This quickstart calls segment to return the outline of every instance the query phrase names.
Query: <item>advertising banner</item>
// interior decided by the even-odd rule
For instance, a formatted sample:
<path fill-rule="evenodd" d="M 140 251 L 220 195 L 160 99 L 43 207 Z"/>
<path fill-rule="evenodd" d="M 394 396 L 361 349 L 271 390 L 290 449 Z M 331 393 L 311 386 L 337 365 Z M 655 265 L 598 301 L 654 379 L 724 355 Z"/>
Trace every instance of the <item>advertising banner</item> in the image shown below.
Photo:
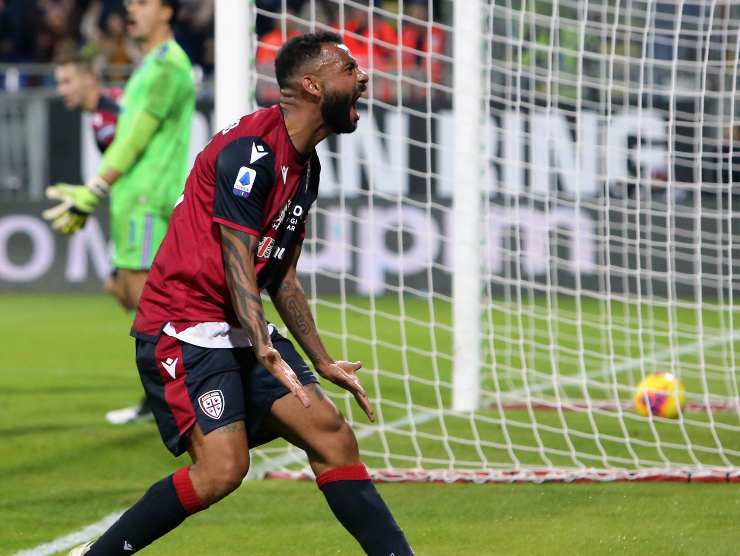
<path fill-rule="evenodd" d="M 700 215 L 693 201 L 668 205 L 655 202 L 647 211 L 635 200 L 574 206 L 569 201 L 546 206 L 541 203 L 518 204 L 499 198 L 480 208 L 486 237 L 480 257 L 487 283 L 494 293 L 521 286 L 534 288 L 537 294 L 552 286 L 565 295 L 580 290 L 650 293 L 654 295 L 716 295 L 738 287 L 739 272 L 732 261 L 740 261 L 740 241 L 734 236 L 731 215 L 740 208 L 704 199 Z M 453 237 L 454 217 L 442 198 L 435 201 L 433 209 L 417 205 L 365 199 L 320 198 L 312 211 L 299 269 L 303 276 L 312 275 L 311 283 L 318 293 L 338 293 L 342 281 L 346 292 L 378 295 L 395 292 L 400 285 L 412 293 L 434 292 L 449 295 L 452 273 L 466 270 L 452 268 Z M 26 203 L 0 208 L 0 290 L 63 291 L 97 291 L 110 270 L 106 209 L 101 209 L 82 232 L 70 237 L 55 234 L 39 215 L 49 203 Z"/>

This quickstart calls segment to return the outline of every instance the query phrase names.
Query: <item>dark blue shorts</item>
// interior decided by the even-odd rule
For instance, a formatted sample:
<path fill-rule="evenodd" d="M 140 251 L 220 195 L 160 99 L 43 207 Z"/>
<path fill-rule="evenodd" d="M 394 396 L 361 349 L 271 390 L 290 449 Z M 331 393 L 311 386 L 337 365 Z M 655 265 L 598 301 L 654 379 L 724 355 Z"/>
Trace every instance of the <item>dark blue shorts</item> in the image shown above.
<path fill-rule="evenodd" d="M 278 437 L 264 423 L 274 402 L 290 392 L 256 361 L 252 348 L 217 349 L 200 347 L 185 343 L 162 333 L 155 343 L 140 339 L 136 339 L 136 356 L 140 377 L 163 441 L 169 450 L 177 457 L 186 450 L 185 439 L 196 421 L 205 434 L 230 423 L 242 420 L 246 422 L 248 443 L 251 449 Z M 271 336 L 273 345 L 295 372 L 303 385 L 319 382 L 290 342 L 275 330 Z"/>

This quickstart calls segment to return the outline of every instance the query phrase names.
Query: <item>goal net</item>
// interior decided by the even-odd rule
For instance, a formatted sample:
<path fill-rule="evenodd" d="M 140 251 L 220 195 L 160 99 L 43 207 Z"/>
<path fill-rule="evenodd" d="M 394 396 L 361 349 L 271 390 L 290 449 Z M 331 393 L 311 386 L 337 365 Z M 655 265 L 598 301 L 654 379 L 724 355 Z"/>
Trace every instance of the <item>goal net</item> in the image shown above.
<path fill-rule="evenodd" d="M 276 49 L 287 37 L 309 30 L 337 30 L 372 78 L 356 133 L 329 138 L 318 147 L 323 177 L 299 267 L 323 338 L 334 357 L 364 362 L 361 376 L 376 409 L 377 422 L 369 423 L 350 396 L 326 384 L 325 389 L 356 430 L 363 459 L 377 478 L 389 480 L 598 480 L 654 478 L 729 480 L 740 478 L 740 376 L 736 368 L 740 329 L 734 295 L 740 284 L 736 271 L 740 242 L 735 224 L 740 166 L 740 114 L 738 105 L 740 8 L 731 1 L 579 0 L 399 0 L 395 2 L 307 0 L 297 12 L 287 0 L 273 12 L 253 5 L 258 40 L 250 73 L 258 104 L 277 101 L 272 63 Z M 686 403 L 676 418 L 637 414 L 632 402 L 638 382 L 655 372 L 673 373 L 686 387 Z M 280 444 L 254 451 L 253 474 L 280 473 L 298 477 L 309 470 L 303 453 Z"/>

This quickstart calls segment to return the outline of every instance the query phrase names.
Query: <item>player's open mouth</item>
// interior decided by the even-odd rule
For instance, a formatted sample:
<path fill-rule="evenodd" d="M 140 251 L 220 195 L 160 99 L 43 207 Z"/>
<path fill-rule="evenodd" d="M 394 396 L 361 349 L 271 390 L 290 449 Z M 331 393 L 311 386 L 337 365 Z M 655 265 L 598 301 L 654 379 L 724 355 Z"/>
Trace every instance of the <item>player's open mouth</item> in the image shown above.
<path fill-rule="evenodd" d="M 363 91 L 360 91 L 354 98 L 350 106 L 350 117 L 352 121 L 356 123 L 360 118 L 359 113 L 357 107 L 357 103 L 362 95 Z"/>

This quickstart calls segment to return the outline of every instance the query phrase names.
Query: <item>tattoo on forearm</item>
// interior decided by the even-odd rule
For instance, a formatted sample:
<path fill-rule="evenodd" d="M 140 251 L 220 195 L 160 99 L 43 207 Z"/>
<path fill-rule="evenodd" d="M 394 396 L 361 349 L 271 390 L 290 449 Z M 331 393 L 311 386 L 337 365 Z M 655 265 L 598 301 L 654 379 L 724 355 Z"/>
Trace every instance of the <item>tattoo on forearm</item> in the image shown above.
<path fill-rule="evenodd" d="M 222 244 L 226 281 L 239 322 L 245 329 L 254 346 L 270 343 L 268 331 L 258 289 L 254 264 L 248 264 L 253 256 L 256 244 L 257 238 L 251 235 L 222 226 Z"/>
<path fill-rule="evenodd" d="M 312 318 L 307 305 L 302 306 L 300 297 L 297 293 L 297 288 L 290 289 L 287 288 L 283 289 L 285 297 L 285 307 L 296 329 L 303 335 L 309 335 L 312 331 Z"/>
<path fill-rule="evenodd" d="M 273 301 L 285 324 L 309 357 L 315 363 L 328 360 L 328 355 L 319 336 L 311 311 L 300 283 L 292 276 L 285 279 L 273 296 Z"/>

